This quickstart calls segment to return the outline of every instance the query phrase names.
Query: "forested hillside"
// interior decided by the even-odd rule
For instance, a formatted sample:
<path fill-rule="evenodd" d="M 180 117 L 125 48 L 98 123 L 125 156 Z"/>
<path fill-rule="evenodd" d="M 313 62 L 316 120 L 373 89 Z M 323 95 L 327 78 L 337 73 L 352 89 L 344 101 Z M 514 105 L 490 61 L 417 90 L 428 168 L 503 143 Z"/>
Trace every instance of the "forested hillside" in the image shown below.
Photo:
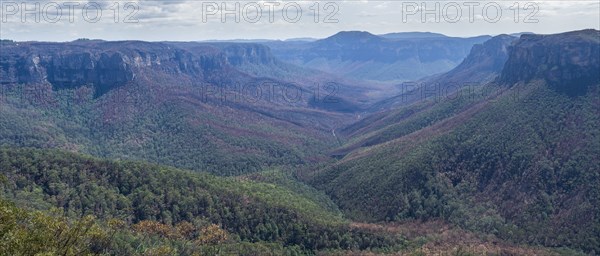
<path fill-rule="evenodd" d="M 388 110 L 405 106 L 424 100 L 437 100 L 451 97 L 456 98 L 455 93 L 462 90 L 461 97 L 472 97 L 476 94 L 473 90 L 495 80 L 502 71 L 505 64 L 508 58 L 510 46 L 519 38 L 503 34 L 494 37 L 480 44 L 475 44 L 467 56 L 458 66 L 447 72 L 433 75 L 411 82 L 407 82 L 400 85 L 402 91 L 397 95 L 373 104 L 369 109 L 371 111 L 377 111 Z M 387 111 L 392 113 L 395 111 Z"/>
<path fill-rule="evenodd" d="M 138 159 L 201 171 L 208 171 L 223 175 L 232 175 L 258 171 L 270 166 L 292 166 L 309 162 L 318 157 L 320 149 L 327 147 L 326 142 L 333 139 L 326 128 L 306 127 L 301 123 L 317 119 L 336 118 L 336 114 L 331 114 L 315 110 L 285 109 L 262 109 L 258 107 L 240 107 L 234 103 L 205 102 L 200 98 L 202 94 L 188 87 L 145 92 L 139 86 L 108 93 L 99 99 L 90 98 L 89 90 L 50 91 L 48 87 L 36 87 L 44 93 L 41 97 L 33 96 L 7 96 L 0 110 L 3 117 L 0 121 L 0 144 L 4 145 L 62 149 L 105 157 L 124 159 Z M 282 120 L 278 115 L 296 117 L 293 122 Z M 22 87 L 13 91 L 18 93 L 27 90 Z"/>
<path fill-rule="evenodd" d="M 321 40 L 293 41 L 267 41 L 260 43 L 214 42 L 163 42 L 80 40 L 62 43 L 0 41 L 0 255 L 458 255 L 565 255 L 600 254 L 600 30 L 581 30 L 561 34 L 455 38 L 433 33 L 395 33 L 378 36 L 365 32 L 343 32 Z M 405 91 L 396 82 L 408 79 L 434 86 Z"/>
<path fill-rule="evenodd" d="M 336 139 L 329 133 L 333 127 L 345 122 L 349 114 L 335 111 L 321 110 L 328 107 L 345 111 L 353 109 L 352 104 L 341 100 L 329 102 L 332 98 L 326 90 L 315 93 L 303 83 L 291 84 L 267 78 L 248 75 L 234 68 L 233 64 L 242 61 L 255 61 L 252 56 L 245 55 L 243 49 L 253 50 L 252 46 L 241 44 L 242 51 L 237 58 L 223 56 L 219 49 L 207 44 L 194 44 L 179 48 L 173 44 L 130 41 L 118 42 L 90 41 L 67 43 L 2 43 L 3 53 L 0 57 L 1 87 L 0 96 L 0 145 L 61 149 L 103 157 L 122 159 L 136 159 L 200 171 L 208 171 L 223 175 L 233 175 L 260 171 L 265 168 L 281 166 L 291 167 L 315 162 L 324 157 L 323 152 Z M 265 65 L 269 68 L 269 62 L 256 62 Z M 309 105 L 319 104 L 321 109 Z"/>
<path fill-rule="evenodd" d="M 309 183 L 328 193 L 346 214 L 355 218 L 374 221 L 392 221 L 418 219 L 425 221 L 440 218 L 469 229 L 496 235 L 505 239 L 547 246 L 564 246 L 581 249 L 589 253 L 600 252 L 600 203 L 600 162 L 596 156 L 600 154 L 599 128 L 600 124 L 600 74 L 591 70 L 599 70 L 598 54 L 587 55 L 599 52 L 598 31 L 586 30 L 559 35 L 543 36 L 525 36 L 513 48 L 501 77 L 511 77 L 510 72 L 526 73 L 529 79 L 515 83 L 499 80 L 499 84 L 488 85 L 494 93 L 474 101 L 465 97 L 447 98 L 428 107 L 412 106 L 397 111 L 397 115 L 381 119 L 367 120 L 346 129 L 351 133 L 364 129 L 373 132 L 357 142 L 353 140 L 337 152 L 343 152 L 344 158 L 309 175 Z M 577 77 L 562 73 L 552 73 L 555 69 L 514 69 L 524 61 L 537 68 L 546 60 L 531 57 L 544 49 L 552 52 L 557 65 L 566 65 L 580 73 Z M 560 37 L 574 37 L 579 38 L 569 51 L 554 51 L 571 42 Z M 387 126 L 380 130 L 369 128 L 375 121 Z M 574 53 L 587 56 L 590 60 L 582 61 Z"/>
<path fill-rule="evenodd" d="M 206 174 L 186 172 L 169 167 L 132 162 L 109 161 L 52 150 L 16 149 L 0 149 L 0 168 L 3 179 L 1 219 L 8 221 L 3 223 L 2 248 L 11 248 L 17 252 L 21 243 L 46 236 L 55 239 L 51 234 L 43 234 L 41 228 L 51 229 L 53 224 L 48 222 L 63 221 L 62 227 L 70 220 L 79 220 L 72 229 L 79 229 L 78 225 L 94 227 L 87 236 L 77 235 L 82 244 L 74 245 L 79 250 L 87 249 L 91 251 L 121 255 L 150 250 L 175 250 L 179 253 L 188 254 L 192 251 L 240 249 L 248 255 L 253 255 L 252 251 L 274 247 L 275 253 L 283 251 L 305 253 L 326 249 L 362 249 L 397 246 L 402 244 L 402 238 L 352 229 L 335 208 L 319 203 L 306 193 L 300 193 L 272 183 L 256 182 L 238 178 L 221 178 Z M 42 213 L 22 216 L 6 200 L 14 201 L 22 206 L 39 210 L 60 209 L 61 214 L 54 218 Z M 25 224 L 28 218 L 42 225 L 36 234 L 22 234 L 14 231 Z M 44 247 L 53 247 L 42 240 L 32 240 L 31 252 L 44 252 Z M 93 241 L 94 236 L 102 236 L 105 240 Z M 115 231 L 111 229 L 116 222 L 120 225 Z M 76 251 L 68 251 L 72 255 L 77 255 Z M 60 242 L 55 249 L 60 252 Z M 116 234 L 118 240 L 112 240 Z M 187 233 L 179 234 L 185 229 Z"/>

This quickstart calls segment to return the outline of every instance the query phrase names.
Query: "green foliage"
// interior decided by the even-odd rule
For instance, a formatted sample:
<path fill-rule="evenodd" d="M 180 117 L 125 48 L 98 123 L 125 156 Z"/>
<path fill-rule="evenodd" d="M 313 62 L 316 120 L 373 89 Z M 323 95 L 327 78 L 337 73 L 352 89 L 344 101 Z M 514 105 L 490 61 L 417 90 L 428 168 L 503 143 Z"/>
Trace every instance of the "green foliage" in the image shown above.
<path fill-rule="evenodd" d="M 314 120 L 305 120 L 310 113 L 282 111 L 275 106 L 261 106 L 261 111 L 237 106 L 229 106 L 230 102 L 206 102 L 203 89 L 190 86 L 177 86 L 159 87 L 132 85 L 111 91 L 99 98 L 94 98 L 94 91 L 87 86 L 72 90 L 53 90 L 49 87 L 32 85 L 0 88 L 0 145 L 17 147 L 56 148 L 112 159 L 127 159 L 140 160 L 198 171 L 205 171 L 220 175 L 234 176 L 259 171 L 269 167 L 290 168 L 311 162 L 315 157 L 320 156 L 333 140 L 329 132 L 303 125 Z M 324 115 L 319 120 L 332 119 Z"/>
<path fill-rule="evenodd" d="M 326 195 L 322 192 L 312 187 L 301 181 L 296 177 L 289 173 L 278 169 L 268 170 L 237 177 L 237 179 L 246 180 L 251 180 L 257 182 L 274 184 L 278 187 L 282 187 L 290 190 L 300 196 L 312 201 L 325 208 L 329 211 L 336 214 L 341 215 L 341 213 L 336 204 Z"/>
<path fill-rule="evenodd" d="M 369 116 L 349 126 L 342 129 L 341 131 L 351 138 L 340 150 L 355 149 L 359 147 L 366 147 L 384 143 L 417 131 L 442 120 L 457 114 L 472 106 L 476 101 L 472 98 L 468 96 L 460 96 L 455 99 L 439 101 L 439 98 L 428 99 L 403 108 Z M 462 91 L 459 91 L 459 95 L 468 95 L 469 91 L 466 89 Z"/>
<path fill-rule="evenodd" d="M 117 226 L 123 225 L 110 220 L 114 218 L 133 225 L 131 229 L 137 232 L 135 236 L 124 234 L 121 240 L 130 241 L 122 245 L 116 245 L 120 251 L 140 251 L 133 244 L 139 243 L 145 249 L 154 248 L 153 236 L 168 240 L 179 239 L 186 235 L 175 235 L 177 230 L 189 230 L 183 233 L 203 233 L 202 229 L 184 228 L 183 223 L 193 223 L 193 227 L 205 227 L 213 223 L 220 226 L 229 234 L 227 240 L 255 243 L 260 242 L 275 243 L 286 247 L 295 246 L 303 250 L 313 251 L 329 248 L 347 248 L 362 249 L 401 245 L 404 240 L 398 237 L 352 229 L 339 213 L 328 209 L 315 202 L 288 189 L 274 184 L 240 180 L 239 178 L 225 178 L 203 173 L 195 173 L 162 166 L 132 162 L 99 160 L 91 157 L 51 150 L 21 149 L 0 148 L 0 169 L 9 181 L 4 190 L 4 195 L 19 202 L 19 196 L 25 191 L 37 190 L 42 192 L 30 196 L 64 210 L 64 214 L 72 218 L 92 214 Z M 219 245 L 210 241 L 221 241 L 199 235 L 209 242 L 199 243 L 210 248 Z M 164 245 L 184 250 L 186 246 L 174 246 L 170 242 Z"/>
<path fill-rule="evenodd" d="M 12 203 L 0 198 L 0 251 L 0 255 L 172 255 L 214 255 L 221 254 L 232 255 L 304 255 L 308 253 L 296 246 L 286 247 L 280 244 L 260 242 L 255 243 L 229 240 L 214 240 L 215 236 L 222 237 L 225 233 L 214 224 L 200 229 L 196 232 L 197 228 L 189 223 L 182 224 L 192 227 L 193 233 L 185 232 L 190 229 L 182 229 L 180 224 L 173 227 L 154 221 L 142 221 L 130 227 L 123 223 L 114 226 L 115 220 L 109 220 L 107 224 L 101 223 L 90 215 L 81 218 L 74 221 L 61 216 L 55 211 L 48 213 L 37 211 L 32 212 L 25 209 L 17 207 Z M 209 243 L 201 243 L 197 241 L 214 241 Z"/>
<path fill-rule="evenodd" d="M 97 225 L 93 216 L 85 216 L 72 223 L 68 219 L 51 215 L 38 211 L 29 211 L 16 207 L 12 203 L 0 198 L 0 255 L 90 255 L 102 253 L 104 247 L 109 241 L 108 233 Z"/>
<path fill-rule="evenodd" d="M 516 99 L 512 93 L 486 99 L 446 119 L 438 121 L 412 134 L 399 133 L 395 139 L 383 138 L 388 142 L 352 152 L 345 158 L 317 172 L 310 179 L 310 183 L 327 192 L 343 211 L 355 218 L 377 221 L 442 218 L 466 228 L 510 240 L 548 246 L 566 246 L 592 252 L 600 251 L 600 177 L 600 161 L 596 156 L 600 155 L 600 110 L 597 94 L 600 89 L 597 85 L 586 95 L 570 96 L 533 83 L 512 89 L 520 93 Z"/>

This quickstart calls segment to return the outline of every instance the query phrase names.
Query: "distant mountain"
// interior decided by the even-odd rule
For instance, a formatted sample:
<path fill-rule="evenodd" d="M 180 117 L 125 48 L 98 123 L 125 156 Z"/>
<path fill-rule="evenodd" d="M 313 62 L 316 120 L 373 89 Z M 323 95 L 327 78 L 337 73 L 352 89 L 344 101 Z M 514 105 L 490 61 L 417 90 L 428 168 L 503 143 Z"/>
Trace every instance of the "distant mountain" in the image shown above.
<path fill-rule="evenodd" d="M 179 80 L 178 84 L 183 84 L 192 86 L 211 85 L 225 88 L 255 85 L 275 84 L 281 90 L 286 89 L 290 95 L 302 94 L 302 100 L 288 101 L 293 105 L 349 112 L 357 111 L 368 100 L 367 93 L 371 94 L 380 89 L 373 87 L 368 87 L 366 83 L 354 81 L 316 70 L 299 67 L 278 60 L 267 46 L 255 43 L 225 43 L 165 42 L 155 43 L 136 41 L 111 42 L 99 40 L 78 40 L 68 43 L 23 42 L 19 43 L 2 43 L 7 52 L 0 57 L 0 84 L 50 84 L 55 89 L 71 89 L 86 85 L 92 86 L 98 96 L 118 87 L 133 83 L 137 79 L 157 76 Z M 329 84 L 335 84 L 338 88 L 335 94 L 324 92 L 322 98 L 326 96 L 334 97 L 339 104 L 315 104 L 312 96 Z"/>
<path fill-rule="evenodd" d="M 62 43 L 0 41 L 0 192 L 1 246 L 9 254 L 55 253 L 59 254 L 172 255 L 262 255 L 457 254 L 557 255 L 597 254 L 600 250 L 600 87 L 600 30 L 583 30 L 559 34 L 456 38 L 430 33 L 403 33 L 378 36 L 367 32 L 348 31 L 320 40 L 241 42 L 163 42 L 80 40 Z M 427 88 L 401 87 L 399 81 L 413 81 Z"/>
<path fill-rule="evenodd" d="M 460 63 L 474 44 L 482 42 L 490 38 L 486 36 L 467 38 L 455 38 L 426 34 L 421 37 L 412 37 L 417 34 L 407 34 L 402 37 L 398 35 L 394 39 L 374 35 L 368 32 L 354 31 L 342 31 L 330 37 L 312 42 L 289 44 L 274 42 L 264 43 L 271 47 L 274 55 L 281 60 L 297 65 L 322 71 L 353 79 L 392 82 L 415 80 L 427 76 L 448 71 Z"/>
<path fill-rule="evenodd" d="M 344 95 L 345 91 L 340 91 L 329 100 L 327 92 L 315 90 L 310 82 L 311 73 L 305 73 L 304 80 L 279 80 L 265 71 L 280 64 L 264 46 L 254 44 L 156 43 L 133 41 L 111 42 L 85 40 L 67 43 L 17 42 L 2 43 L 2 53 L 0 57 L 0 81 L 2 88 L 0 131 L 0 145 L 63 149 L 102 157 L 137 159 L 223 175 L 229 175 L 259 171 L 264 168 L 309 163 L 325 157 L 323 147 L 330 147 L 335 139 L 330 133 L 332 128 L 346 121 L 346 116 L 357 108 L 352 94 Z M 296 72 L 290 67 L 289 74 Z M 264 71 L 266 76 L 257 76 Z"/>
<path fill-rule="evenodd" d="M 346 214 L 357 219 L 376 221 L 394 221 L 443 219 L 464 228 L 497 236 L 509 240 L 547 246 L 576 248 L 592 254 L 600 250 L 598 239 L 588 239 L 600 236 L 600 162 L 596 156 L 600 154 L 599 126 L 600 122 L 600 107 L 598 103 L 600 84 L 598 41 L 600 30 L 585 30 L 553 35 L 524 35 L 509 47 L 504 47 L 514 39 L 508 36 L 497 37 L 487 44 L 473 48 L 473 60 L 482 61 L 482 65 L 473 65 L 495 72 L 499 62 L 493 60 L 497 57 L 505 58 L 505 54 L 497 49 L 508 49 L 508 57 L 497 80 L 492 83 L 436 101 L 423 101 L 401 108 L 370 115 L 337 133 L 346 144 L 331 153 L 341 159 L 330 165 L 304 174 L 305 179 L 318 188 L 328 193 Z"/>
<path fill-rule="evenodd" d="M 301 37 L 303 38 L 290 38 L 283 41 L 290 42 L 297 41 L 310 42 L 318 40 L 317 38 L 305 37 Z"/>
<path fill-rule="evenodd" d="M 330 37 L 318 40 L 320 44 L 324 44 L 325 45 L 338 43 L 341 46 L 345 46 L 346 44 L 355 45 L 362 42 L 371 42 L 376 43 L 384 41 L 381 37 L 375 35 L 365 31 L 342 31 Z"/>
<path fill-rule="evenodd" d="M 417 81 L 401 84 L 402 90 L 401 94 L 381 101 L 371 106 L 369 111 L 374 112 L 408 105 L 428 97 L 433 100 L 450 96 L 458 90 L 476 87 L 484 85 L 496 79 L 500 74 L 508 58 L 508 50 L 512 43 L 519 38 L 507 35 L 500 35 L 494 37 L 483 43 L 474 45 L 469 54 L 459 65 L 448 72 L 431 76 Z"/>
<path fill-rule="evenodd" d="M 221 40 L 217 39 L 213 39 L 211 40 L 207 40 L 199 41 L 197 42 L 206 43 L 261 43 L 268 42 L 277 41 L 279 40 L 267 39 L 225 39 Z"/>
<path fill-rule="evenodd" d="M 522 35 L 532 34 L 536 34 L 532 32 L 519 32 L 517 33 L 511 33 L 510 36 L 519 37 Z"/>
<path fill-rule="evenodd" d="M 229 66 L 239 71 L 257 78 L 275 80 L 270 82 L 278 85 L 278 90 L 288 90 L 280 94 L 287 93 L 293 96 L 297 93 L 285 87 L 299 88 L 306 95 L 313 95 L 322 90 L 322 97 L 327 97 L 336 102 L 335 104 L 323 104 L 311 98 L 304 97 L 309 107 L 342 112 L 355 112 L 382 98 L 372 96 L 385 93 L 387 88 L 378 87 L 366 82 L 343 78 L 336 75 L 313 69 L 298 66 L 281 61 L 272 54 L 272 50 L 264 44 L 252 43 L 193 43 L 171 42 L 171 44 L 187 50 L 200 56 L 204 56 L 206 48 L 217 50 Z M 335 84 L 335 92 L 325 87 Z"/>
<path fill-rule="evenodd" d="M 391 39 L 405 39 L 424 38 L 433 38 L 446 37 L 448 36 L 439 33 L 425 32 L 401 32 L 397 33 L 390 33 L 378 35 L 381 37 Z"/>

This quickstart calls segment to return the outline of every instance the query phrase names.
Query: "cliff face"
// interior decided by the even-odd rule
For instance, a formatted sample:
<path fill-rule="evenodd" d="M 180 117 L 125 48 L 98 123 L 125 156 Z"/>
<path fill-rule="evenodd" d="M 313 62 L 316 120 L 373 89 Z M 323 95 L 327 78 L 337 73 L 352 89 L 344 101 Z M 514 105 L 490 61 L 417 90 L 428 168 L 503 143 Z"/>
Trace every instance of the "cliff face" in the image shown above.
<path fill-rule="evenodd" d="M 519 82 L 526 82 L 537 79 L 545 80 L 548 85 L 558 90 L 571 94 L 580 94 L 586 91 L 587 87 L 594 84 L 600 83 L 600 30 L 583 30 L 553 35 L 522 35 L 511 49 L 508 59 L 500 77 L 500 81 L 507 84 L 513 84 Z"/>
<path fill-rule="evenodd" d="M 456 70 L 460 70 L 461 68 L 470 69 L 477 67 L 478 72 L 486 72 L 499 73 L 502 69 L 508 57 L 508 49 L 510 46 L 517 38 L 509 35 L 499 35 L 481 44 L 474 45 L 470 53 L 464 61 L 458 66 Z"/>
<path fill-rule="evenodd" d="M 0 54 L 0 84 L 31 84 L 50 83 L 55 89 L 74 88 L 85 85 L 93 85 L 96 89 L 97 93 L 101 94 L 135 80 L 137 76 L 148 74 L 155 78 L 168 77 L 178 79 L 184 77 L 197 82 L 205 82 L 220 84 L 230 81 L 245 81 L 248 77 L 245 73 L 244 67 L 250 66 L 254 69 L 263 70 L 272 69 L 281 65 L 271 53 L 269 47 L 258 44 L 237 44 L 175 43 L 153 43 L 137 41 L 107 42 L 103 41 L 77 41 L 68 43 L 16 42 L 2 42 L 2 54 Z"/>
<path fill-rule="evenodd" d="M 509 55 L 508 50 L 509 46 L 518 38 L 508 35 L 500 35 L 492 38 L 482 44 L 478 44 L 474 45 L 469 54 L 456 68 L 446 73 L 428 80 L 425 83 L 434 84 L 438 83 L 442 85 L 452 83 L 461 85 L 465 83 L 473 83 L 484 84 L 492 80 L 499 75 Z"/>
<path fill-rule="evenodd" d="M 78 53 L 43 55 L 34 54 L 26 59 L 33 59 L 40 58 L 43 60 L 35 66 L 35 74 L 28 74 L 31 75 L 43 74 L 42 80 L 46 80 L 56 88 L 71 88 L 86 84 L 94 84 L 100 91 L 105 92 L 115 87 L 126 83 L 134 78 L 134 72 L 132 68 L 132 64 L 128 57 L 120 53 L 114 52 L 107 52 L 97 53 L 83 52 Z M 28 81 L 32 83 L 37 81 Z"/>
<path fill-rule="evenodd" d="M 270 49 L 266 46 L 258 44 L 232 44 L 224 47 L 222 50 L 226 57 L 228 64 L 231 64 L 233 66 L 240 66 L 248 64 L 255 65 L 272 65 L 276 63 L 275 59 L 271 53 Z"/>
<path fill-rule="evenodd" d="M 38 84 L 51 85 L 54 90 L 69 89 L 85 86 L 94 88 L 96 98 L 116 88 L 127 85 L 138 85 L 148 88 L 152 87 L 177 85 L 196 86 L 210 85 L 233 90 L 239 85 L 274 83 L 297 87 L 303 94 L 308 95 L 315 85 L 338 81 L 339 77 L 300 67 L 277 60 L 266 45 L 251 43 L 162 42 L 125 41 L 114 42 L 93 40 L 83 40 L 64 43 L 2 41 L 0 60 L 0 86 L 15 84 Z M 347 88 L 339 94 L 340 98 L 354 99 L 363 97 L 368 89 L 349 84 L 339 83 Z"/>
<path fill-rule="evenodd" d="M 504 65 L 508 57 L 510 45 L 518 38 L 508 35 L 498 35 L 481 44 L 475 44 L 472 48 L 468 56 L 456 67 L 448 72 L 428 77 L 414 82 L 420 86 L 413 91 L 407 91 L 400 95 L 378 102 L 372 106 L 371 111 L 378 111 L 382 109 L 390 109 L 396 107 L 408 105 L 423 99 L 423 93 L 426 88 L 437 88 L 442 92 L 439 96 L 448 96 L 462 88 L 478 85 L 484 85 L 496 79 L 501 72 Z"/>
<path fill-rule="evenodd" d="M 167 75 L 186 75 L 200 80 L 205 78 L 208 73 L 226 67 L 226 61 L 221 54 L 211 54 L 196 56 L 187 51 L 159 43 L 131 42 L 93 42 L 51 43 L 18 43 L 2 44 L 3 52 L 0 56 L 0 84 L 13 84 L 50 83 L 55 89 L 74 88 L 85 85 L 93 85 L 96 89 L 97 93 L 101 94 L 134 80 L 138 74 L 150 72 L 155 74 L 160 73 Z"/>

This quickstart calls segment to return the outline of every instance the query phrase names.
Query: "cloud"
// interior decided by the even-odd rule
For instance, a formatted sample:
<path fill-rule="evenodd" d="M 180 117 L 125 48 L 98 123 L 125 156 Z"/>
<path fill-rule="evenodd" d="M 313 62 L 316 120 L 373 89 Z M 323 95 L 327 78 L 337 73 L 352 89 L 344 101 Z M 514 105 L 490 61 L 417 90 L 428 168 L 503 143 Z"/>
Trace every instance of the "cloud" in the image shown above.
<path fill-rule="evenodd" d="M 95 38 L 115 38 L 149 40 L 160 38 L 164 40 L 191 40 L 241 38 L 270 38 L 283 39 L 293 37 L 323 37 L 342 30 L 365 30 L 377 33 L 399 32 L 416 30 L 437 32 L 455 36 L 469 36 L 477 34 L 491 34 L 530 31 L 544 33 L 559 32 L 587 28 L 598 28 L 600 2 L 590 1 L 538 1 L 539 11 L 535 16 L 540 22 L 535 24 L 526 24 L 521 21 L 532 10 L 523 10 L 525 1 L 519 1 L 520 7 L 519 22 L 515 22 L 513 11 L 509 8 L 514 2 L 498 2 L 503 8 L 503 17 L 496 23 L 485 22 L 481 7 L 489 1 L 481 2 L 476 9 L 475 23 L 468 22 L 468 8 L 462 8 L 462 20 L 457 23 L 449 23 L 442 18 L 437 24 L 431 15 L 423 23 L 419 14 L 410 16 L 407 23 L 402 20 L 402 2 L 392 0 L 388 1 L 364 1 L 350 0 L 332 2 L 338 7 L 334 17 L 339 23 L 323 23 L 324 19 L 333 9 L 325 9 L 325 1 L 295 1 L 303 12 L 299 21 L 295 23 L 287 22 L 282 15 L 283 7 L 292 1 L 252 1 L 262 6 L 261 19 L 258 23 L 247 22 L 241 16 L 237 24 L 230 15 L 226 23 L 222 23 L 219 11 L 206 22 L 202 21 L 202 1 L 188 0 L 127 0 L 139 8 L 133 15 L 140 23 L 130 24 L 122 21 L 133 9 L 124 9 L 125 2 L 119 1 L 81 0 L 73 24 L 65 17 L 59 23 L 53 24 L 46 22 L 35 23 L 31 22 L 21 23 L 19 15 L 12 17 L 10 21 L 2 24 L 2 37 L 20 40 L 72 40 L 74 35 Z M 95 2 L 103 11 L 102 19 L 95 23 L 86 22 L 82 17 L 81 6 Z M 276 3 L 274 7 L 274 22 L 270 22 L 267 3 Z M 212 1 L 220 6 L 224 1 L 231 9 L 235 2 L 226 0 Z M 115 1 L 118 3 L 119 11 L 118 23 L 114 22 Z M 39 3 L 43 6 L 52 0 L 34 1 L 26 0 L 27 3 Z M 257 14 L 255 8 L 249 8 L 247 14 L 253 18 Z M 433 8 L 436 2 L 426 1 L 428 8 Z M 238 1 L 240 8 L 251 1 Z M 441 7 L 450 2 L 439 1 Z M 418 6 L 424 1 L 415 1 Z M 315 12 L 314 7 L 318 7 L 319 12 Z M 454 14 L 454 8 L 448 11 Z"/>

